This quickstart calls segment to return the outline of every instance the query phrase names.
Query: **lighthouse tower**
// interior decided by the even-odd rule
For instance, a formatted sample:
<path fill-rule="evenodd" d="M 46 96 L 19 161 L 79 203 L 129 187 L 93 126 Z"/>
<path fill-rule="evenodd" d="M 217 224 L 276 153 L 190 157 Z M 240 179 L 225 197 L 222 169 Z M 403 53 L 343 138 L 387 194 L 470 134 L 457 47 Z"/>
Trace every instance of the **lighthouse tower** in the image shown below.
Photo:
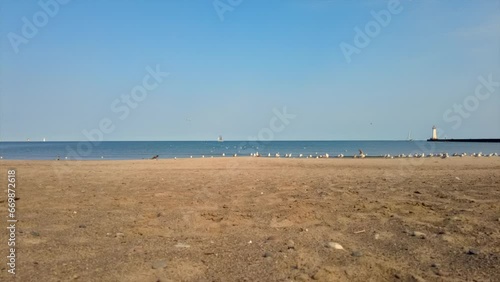
<path fill-rule="evenodd" d="M 437 130 L 436 126 L 433 126 L 432 129 L 432 138 L 430 139 L 435 140 L 437 140 L 438 139 L 437 134 Z"/>

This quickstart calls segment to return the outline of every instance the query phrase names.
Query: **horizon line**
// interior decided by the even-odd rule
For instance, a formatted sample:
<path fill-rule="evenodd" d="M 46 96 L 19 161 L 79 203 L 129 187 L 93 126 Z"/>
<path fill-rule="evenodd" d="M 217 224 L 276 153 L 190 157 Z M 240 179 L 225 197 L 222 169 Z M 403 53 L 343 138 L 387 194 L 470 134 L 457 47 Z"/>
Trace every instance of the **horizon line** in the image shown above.
<path fill-rule="evenodd" d="M 219 143 L 230 142 L 320 142 L 343 141 L 404 141 L 408 142 L 419 141 L 427 141 L 427 139 L 415 139 L 411 140 L 405 139 L 277 139 L 275 140 L 225 140 L 221 142 L 216 140 L 104 140 L 100 141 L 82 140 L 57 140 L 43 141 L 35 140 L 37 141 L 17 140 L 0 140 L 0 142 L 32 143 L 39 143 L 62 142 L 89 142 L 93 143 L 110 142 L 215 142 Z"/>

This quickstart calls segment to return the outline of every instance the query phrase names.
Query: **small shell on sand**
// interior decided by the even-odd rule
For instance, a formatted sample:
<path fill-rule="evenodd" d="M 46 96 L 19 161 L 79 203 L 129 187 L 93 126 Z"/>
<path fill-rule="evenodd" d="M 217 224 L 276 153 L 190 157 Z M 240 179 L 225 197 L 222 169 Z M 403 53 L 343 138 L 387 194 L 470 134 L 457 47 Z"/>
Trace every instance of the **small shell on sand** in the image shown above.
<path fill-rule="evenodd" d="M 339 243 L 333 242 L 328 242 L 327 245 L 327 247 L 339 250 L 344 250 L 344 249 Z"/>

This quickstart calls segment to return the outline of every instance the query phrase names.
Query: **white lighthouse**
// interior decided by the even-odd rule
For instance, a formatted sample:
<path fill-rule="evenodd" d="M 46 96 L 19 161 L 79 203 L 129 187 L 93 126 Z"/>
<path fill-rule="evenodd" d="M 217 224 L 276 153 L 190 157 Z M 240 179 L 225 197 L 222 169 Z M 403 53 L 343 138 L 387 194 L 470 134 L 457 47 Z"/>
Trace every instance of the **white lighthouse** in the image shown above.
<path fill-rule="evenodd" d="M 430 139 L 435 140 L 437 140 L 438 139 L 437 134 L 437 130 L 436 126 L 433 126 L 432 129 L 432 138 Z"/>

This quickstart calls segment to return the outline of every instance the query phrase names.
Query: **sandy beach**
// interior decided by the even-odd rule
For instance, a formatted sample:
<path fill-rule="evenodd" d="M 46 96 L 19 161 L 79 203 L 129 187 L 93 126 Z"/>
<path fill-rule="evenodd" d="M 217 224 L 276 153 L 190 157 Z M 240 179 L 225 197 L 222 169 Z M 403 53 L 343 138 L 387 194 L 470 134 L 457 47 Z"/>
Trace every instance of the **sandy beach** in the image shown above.
<path fill-rule="evenodd" d="M 368 281 L 500 281 L 500 157 L 487 158 L 365 159 L 279 159 L 271 158 L 229 157 L 208 159 L 101 161 L 0 161 L 2 177 L 1 215 L 7 216 L 7 170 L 15 168 L 17 177 L 17 281 Z M 3 259 L 7 262 L 7 232 L 2 232 L 0 247 Z M 6 265 L 2 261 L 0 281 L 12 281 Z"/>

